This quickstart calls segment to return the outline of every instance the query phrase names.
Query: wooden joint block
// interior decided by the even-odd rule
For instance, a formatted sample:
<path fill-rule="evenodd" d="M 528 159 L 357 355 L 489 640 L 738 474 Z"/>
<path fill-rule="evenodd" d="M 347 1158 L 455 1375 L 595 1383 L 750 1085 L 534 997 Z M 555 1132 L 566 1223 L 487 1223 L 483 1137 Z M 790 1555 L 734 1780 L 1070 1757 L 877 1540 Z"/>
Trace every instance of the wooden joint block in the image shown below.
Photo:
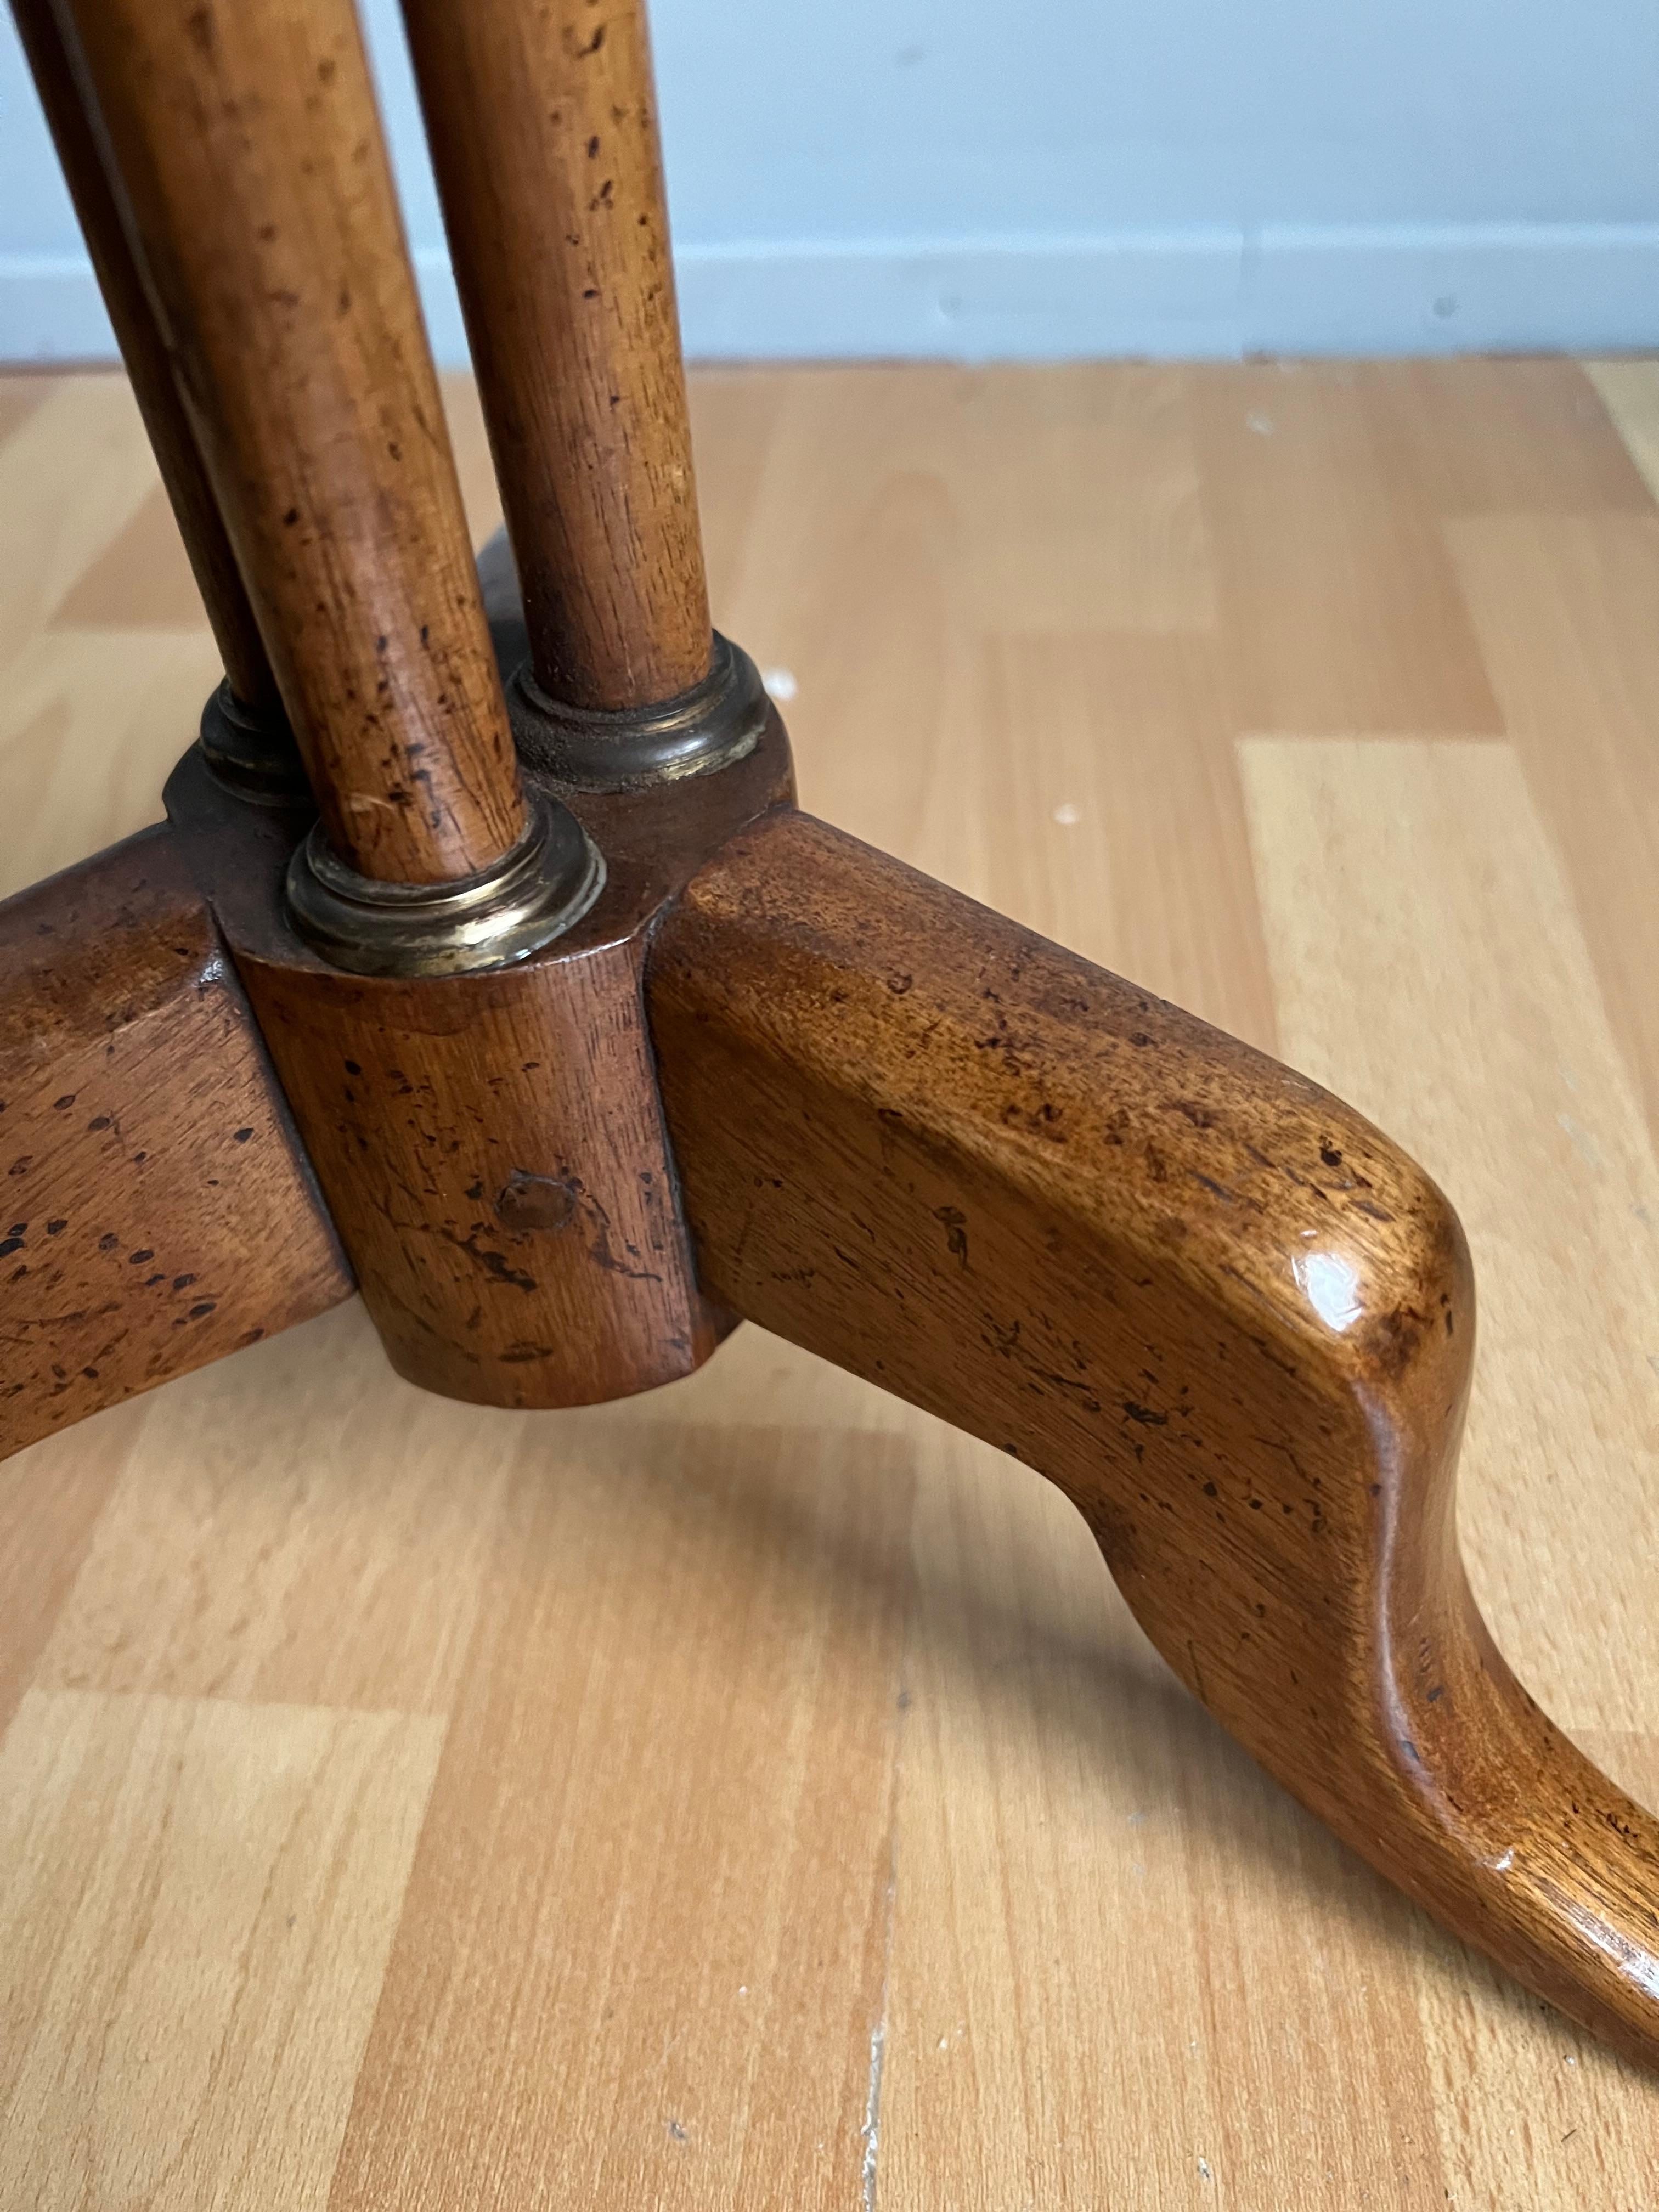
<path fill-rule="evenodd" d="M 167 805 L 222 928 L 369 1308 L 398 1372 L 442 1394 L 484 1405 L 545 1408 L 606 1401 L 675 1379 L 702 1364 L 732 1322 L 700 1294 L 659 1098 L 641 989 L 651 934 L 680 887 L 740 826 L 792 796 L 788 742 L 774 712 L 751 751 L 720 770 L 629 794 L 562 793 L 605 860 L 605 887 L 581 920 L 529 959 L 480 973 L 404 978 L 348 974 L 325 963 L 293 930 L 282 891 L 290 856 L 309 824 L 304 811 L 248 804 L 217 784 L 194 751 L 168 785 Z"/>

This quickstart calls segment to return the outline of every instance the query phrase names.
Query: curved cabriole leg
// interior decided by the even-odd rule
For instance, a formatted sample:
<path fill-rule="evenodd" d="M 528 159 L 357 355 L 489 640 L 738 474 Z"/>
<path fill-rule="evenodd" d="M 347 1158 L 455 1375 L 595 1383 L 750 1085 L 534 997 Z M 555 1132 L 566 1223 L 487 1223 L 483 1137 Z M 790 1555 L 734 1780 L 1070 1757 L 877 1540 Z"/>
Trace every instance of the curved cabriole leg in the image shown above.
<path fill-rule="evenodd" d="M 1470 1263 L 1456 1216 L 1424 1172 L 1352 1109 L 1267 1058 L 807 817 L 786 814 L 743 834 L 696 878 L 656 942 L 647 988 L 665 1097 L 707 1294 L 1003 1448 L 1056 1481 L 1085 1516 L 1134 1613 L 1176 1672 L 1224 1725 L 1311 1810 L 1446 1924 L 1630 2056 L 1659 2060 L 1659 1826 L 1563 1739 L 1513 1680 L 1473 1606 L 1455 1546 L 1453 1478 L 1474 1345 Z"/>

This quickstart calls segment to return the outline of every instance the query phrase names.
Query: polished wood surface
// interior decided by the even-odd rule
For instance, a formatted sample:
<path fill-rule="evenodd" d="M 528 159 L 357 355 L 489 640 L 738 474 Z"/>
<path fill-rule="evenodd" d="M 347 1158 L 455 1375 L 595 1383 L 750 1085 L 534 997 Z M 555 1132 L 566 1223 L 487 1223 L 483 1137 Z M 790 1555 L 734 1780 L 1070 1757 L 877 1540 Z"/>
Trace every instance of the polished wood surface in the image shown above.
<path fill-rule="evenodd" d="M 172 831 L 157 827 L 0 904 L 0 1455 L 328 1310 L 354 1288 L 243 993 Z"/>
<path fill-rule="evenodd" d="M 647 948 L 665 904 L 738 828 L 790 797 L 788 744 L 775 712 L 761 743 L 732 769 L 629 799 L 584 796 L 585 823 L 605 859 L 605 882 L 587 913 L 532 958 L 483 975 L 410 979 L 362 977 L 332 971 L 294 933 L 282 895 L 290 852 L 309 823 L 228 796 L 193 758 L 170 778 L 166 799 L 230 951 L 369 1310 L 396 1369 L 410 1381 L 479 1405 L 541 1408 L 600 1403 L 689 1375 L 732 1325 L 700 1295 L 658 1091 L 641 993 Z"/>
<path fill-rule="evenodd" d="M 805 2204 L 1533 2205 L 1613 2211 L 1646 2201 L 1659 2134 L 1652 2085 L 1437 1932 L 1259 1774 L 1151 1654 L 1066 1501 L 1008 1460 L 747 1327 L 695 1378 L 659 1396 L 568 1417 L 476 1413 L 397 1383 L 354 1307 L 19 1456 L 0 1479 L 9 1693 L 27 1699 L 0 1755 L 20 1911 L 31 1929 L 4 2050 L 0 2174 L 28 2203 L 63 2171 L 189 2204 L 217 2172 L 228 2203 Z M 1383 368 L 732 372 L 694 385 L 717 617 L 787 688 L 805 800 L 816 811 L 1297 1064 L 1351 1097 L 1423 1159 L 1468 1220 L 1484 1304 L 1461 1510 L 1476 1595 L 1521 1676 L 1616 1779 L 1650 1803 L 1659 1791 L 1651 1602 L 1654 1154 L 1637 1086 L 1647 1006 L 1618 981 L 1658 839 L 1635 701 L 1656 669 L 1638 581 L 1659 516 L 1584 374 L 1565 364 Z M 118 388 L 0 385 L 5 721 L 17 882 L 148 819 L 214 659 Z M 1317 672 L 1250 635 L 1249 544 L 1279 571 Z M 1316 526 L 1328 546 L 1443 545 L 1453 562 L 1296 562 L 1289 538 Z M 294 1944 L 341 1973 L 324 2014 L 292 2005 Z M 488 499 L 477 413 L 456 394 L 463 480 Z M 1321 465 L 1257 459 L 1297 423 L 1321 426 Z M 128 1961 L 118 2002 L 82 1978 L 98 1960 Z"/>
<path fill-rule="evenodd" d="M 9 0 L 13 15 L 99 284 L 233 692 L 257 714 L 268 714 L 279 707 L 274 674 L 173 374 L 173 368 L 123 225 L 124 220 L 50 0 Z"/>
<path fill-rule="evenodd" d="M 1476 1334 L 1474 1285 L 1462 1229 L 1434 1183 L 1373 1124 L 1279 1063 L 808 816 L 786 812 L 744 830 L 692 881 L 653 944 L 646 990 L 670 1127 L 706 1291 L 733 1311 L 942 1417 L 1054 1480 L 1089 1524 L 1136 1619 L 1185 1686 L 1311 1810 L 1468 1941 L 1642 2063 L 1659 2056 L 1659 1826 L 1561 1737 L 1511 1679 L 1469 1596 L 1455 1534 L 1455 1481 Z"/>
<path fill-rule="evenodd" d="M 521 581 L 536 675 L 554 700 L 614 710 L 657 702 L 690 689 L 708 672 L 711 629 L 643 0 L 403 0 L 451 246 Z"/>
<path fill-rule="evenodd" d="M 332 846 L 363 874 L 396 882 L 444 881 L 481 868 L 514 845 L 526 820 L 506 711 L 469 558 L 460 499 L 352 0 L 279 0 L 255 8 L 173 0 L 64 0 L 119 178 L 145 273 Z"/>

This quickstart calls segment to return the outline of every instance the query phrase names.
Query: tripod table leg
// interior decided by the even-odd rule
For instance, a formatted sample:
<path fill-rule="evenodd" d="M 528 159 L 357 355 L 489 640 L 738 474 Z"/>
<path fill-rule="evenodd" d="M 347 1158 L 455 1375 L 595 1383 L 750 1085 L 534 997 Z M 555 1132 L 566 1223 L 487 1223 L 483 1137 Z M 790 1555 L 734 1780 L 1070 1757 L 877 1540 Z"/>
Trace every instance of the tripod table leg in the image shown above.
<path fill-rule="evenodd" d="M 705 1291 L 721 1303 L 987 1439 L 1054 1480 L 1082 1511 L 1140 1624 L 1193 1692 L 1310 1810 L 1457 1933 L 1632 2057 L 1659 2061 L 1659 1826 L 1563 1737 L 1513 1679 L 1473 1605 L 1455 1541 L 1454 1474 L 1474 1343 L 1473 1275 L 1458 1219 L 1427 1176 L 1358 1113 L 1266 1057 L 805 816 L 781 814 L 744 832 L 694 880 L 656 941 L 647 985 L 665 1103 Z"/>
<path fill-rule="evenodd" d="M 341 1303 L 354 1286 L 235 973 L 171 830 L 151 829 L 0 904 L 0 1455 Z"/>

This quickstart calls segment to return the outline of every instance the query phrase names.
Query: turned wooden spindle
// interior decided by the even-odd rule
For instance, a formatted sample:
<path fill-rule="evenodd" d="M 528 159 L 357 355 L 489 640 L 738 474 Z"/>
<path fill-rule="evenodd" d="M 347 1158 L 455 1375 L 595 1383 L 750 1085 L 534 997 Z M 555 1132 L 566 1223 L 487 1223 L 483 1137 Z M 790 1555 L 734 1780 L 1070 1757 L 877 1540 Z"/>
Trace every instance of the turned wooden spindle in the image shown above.
<path fill-rule="evenodd" d="M 264 718 L 280 713 L 275 678 L 244 583 L 174 380 L 173 368 L 124 228 L 97 140 L 49 0 L 11 0 L 12 12 L 108 313 L 235 699 Z"/>
<path fill-rule="evenodd" d="M 619 711 L 652 705 L 689 690 L 709 672 L 711 635 L 643 0 L 559 0 L 531 8 L 515 0 L 403 0 L 455 269 L 519 571 L 536 679 L 550 697 L 580 708 Z"/>
<path fill-rule="evenodd" d="M 112 156 L 127 222 L 317 798 L 330 845 L 351 868 L 385 883 L 438 884 L 484 869 L 518 842 L 527 821 L 509 727 L 473 571 L 463 509 L 356 18 L 349 0 L 59 0 Z"/>

